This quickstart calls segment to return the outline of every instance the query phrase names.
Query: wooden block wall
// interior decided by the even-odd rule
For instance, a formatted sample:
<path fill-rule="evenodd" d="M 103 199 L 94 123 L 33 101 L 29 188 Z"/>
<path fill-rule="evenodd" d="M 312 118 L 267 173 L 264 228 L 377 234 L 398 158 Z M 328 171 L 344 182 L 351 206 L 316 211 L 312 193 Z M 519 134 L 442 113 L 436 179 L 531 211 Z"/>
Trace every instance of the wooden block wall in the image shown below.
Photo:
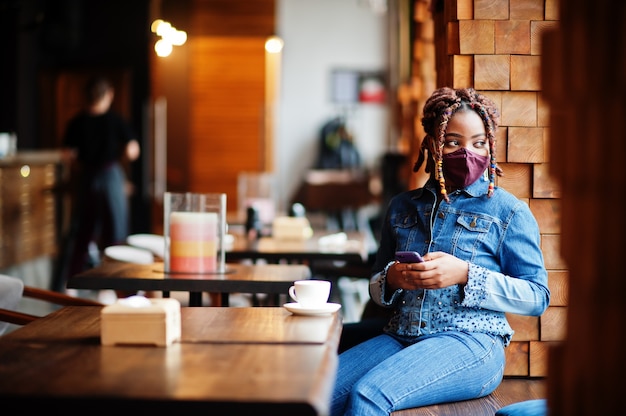
<path fill-rule="evenodd" d="M 430 0 L 410 0 L 411 4 L 412 27 L 411 50 L 412 62 L 410 79 L 401 84 L 398 90 L 398 99 L 400 111 L 401 127 L 400 137 L 398 141 L 398 151 L 408 155 L 408 159 L 412 161 L 416 160 L 424 133 L 420 120 L 420 115 L 425 101 L 436 87 L 437 79 L 435 68 L 441 65 L 437 62 L 448 57 L 447 51 L 436 50 L 434 39 L 447 36 L 445 28 L 443 30 L 434 20 L 430 11 L 431 4 Z M 412 168 L 413 163 L 408 163 L 405 168 L 410 187 L 418 187 L 427 180 L 428 176 L 424 171 L 413 173 Z M 467 60 L 463 65 L 471 65 L 471 61 Z"/>
<path fill-rule="evenodd" d="M 515 332 L 511 346 L 507 350 L 506 376 L 547 376 L 547 349 L 564 338 L 566 325 L 568 273 L 560 253 L 560 189 L 550 174 L 549 141 L 550 115 L 546 104 L 541 97 L 541 49 L 543 32 L 558 27 L 557 0 L 457 0 L 435 2 L 440 6 L 433 8 L 432 18 L 434 22 L 437 86 L 473 87 L 493 99 L 501 110 L 501 125 L 498 133 L 497 156 L 499 165 L 503 168 L 505 176 L 498 179 L 497 184 L 526 202 L 537 219 L 541 234 L 541 245 L 549 275 L 549 287 L 552 292 L 551 305 L 542 317 L 507 316 Z M 414 79 L 420 80 L 425 71 L 420 55 L 414 55 Z M 422 9 L 425 0 L 414 0 L 414 7 Z M 419 126 L 420 114 L 418 110 L 415 117 L 415 125 Z M 428 96 L 432 90 L 418 97 L 413 97 L 416 101 Z"/>

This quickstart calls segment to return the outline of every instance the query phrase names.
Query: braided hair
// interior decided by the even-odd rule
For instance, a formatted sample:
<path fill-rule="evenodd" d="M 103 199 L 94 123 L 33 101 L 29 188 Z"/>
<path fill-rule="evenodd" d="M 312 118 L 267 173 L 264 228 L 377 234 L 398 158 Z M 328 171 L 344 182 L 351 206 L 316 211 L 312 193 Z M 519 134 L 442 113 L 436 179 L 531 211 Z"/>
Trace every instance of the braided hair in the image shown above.
<path fill-rule="evenodd" d="M 496 161 L 496 139 L 495 134 L 499 120 L 499 113 L 493 101 L 483 95 L 476 92 L 473 88 L 455 89 L 444 87 L 436 90 L 426 102 L 423 110 L 422 125 L 426 134 L 423 140 L 417 161 L 414 166 L 413 171 L 418 171 L 424 162 L 426 162 L 425 171 L 438 180 L 442 197 L 449 202 L 443 172 L 443 149 L 445 142 L 445 136 L 449 121 L 456 112 L 469 111 L 475 111 L 480 117 L 484 124 L 489 145 L 490 160 L 489 171 L 489 183 L 488 196 L 493 195 L 495 184 L 495 175 L 502 176 L 502 171 Z M 428 151 L 428 158 L 424 152 Z"/>

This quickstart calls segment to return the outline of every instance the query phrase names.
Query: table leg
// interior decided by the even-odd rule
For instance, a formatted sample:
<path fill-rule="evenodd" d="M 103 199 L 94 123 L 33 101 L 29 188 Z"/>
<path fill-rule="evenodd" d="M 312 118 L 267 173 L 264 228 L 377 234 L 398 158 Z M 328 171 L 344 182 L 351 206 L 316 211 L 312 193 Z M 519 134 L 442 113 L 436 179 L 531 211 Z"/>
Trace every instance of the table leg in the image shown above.
<path fill-rule="evenodd" d="M 225 292 L 221 293 L 221 306 L 226 307 L 230 306 L 229 305 L 229 293 Z"/>
<path fill-rule="evenodd" d="M 190 292 L 189 295 L 189 306 L 202 306 L 202 292 Z"/>

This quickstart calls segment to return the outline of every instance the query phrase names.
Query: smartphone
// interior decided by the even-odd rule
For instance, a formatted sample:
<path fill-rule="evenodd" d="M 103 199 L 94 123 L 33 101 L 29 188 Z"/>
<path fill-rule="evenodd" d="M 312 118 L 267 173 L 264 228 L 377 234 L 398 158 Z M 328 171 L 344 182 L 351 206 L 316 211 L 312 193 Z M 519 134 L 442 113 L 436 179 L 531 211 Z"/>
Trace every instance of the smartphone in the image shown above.
<path fill-rule="evenodd" d="M 424 261 L 422 257 L 418 252 L 412 251 L 397 251 L 395 254 L 395 258 L 398 262 L 403 263 L 413 263 L 422 262 Z"/>

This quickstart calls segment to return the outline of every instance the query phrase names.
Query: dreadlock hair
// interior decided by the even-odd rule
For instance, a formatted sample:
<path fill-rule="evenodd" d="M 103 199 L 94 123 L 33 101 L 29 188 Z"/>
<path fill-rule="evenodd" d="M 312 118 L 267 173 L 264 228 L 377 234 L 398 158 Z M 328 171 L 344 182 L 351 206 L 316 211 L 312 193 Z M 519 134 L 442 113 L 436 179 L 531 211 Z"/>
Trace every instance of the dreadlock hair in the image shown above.
<path fill-rule="evenodd" d="M 495 175 L 502 176 L 502 170 L 496 163 L 496 139 L 495 134 L 499 120 L 499 113 L 493 101 L 483 95 L 476 92 L 473 88 L 455 89 L 444 87 L 436 90 L 426 102 L 423 110 L 422 125 L 426 134 L 423 140 L 417 161 L 412 169 L 417 172 L 425 161 L 426 162 L 425 171 L 435 177 L 440 185 L 440 192 L 444 199 L 449 202 L 443 170 L 443 150 L 448 123 L 452 116 L 458 111 L 475 111 L 480 117 L 484 124 L 489 145 L 490 160 L 489 171 L 489 181 L 488 198 L 493 194 L 495 185 Z"/>

